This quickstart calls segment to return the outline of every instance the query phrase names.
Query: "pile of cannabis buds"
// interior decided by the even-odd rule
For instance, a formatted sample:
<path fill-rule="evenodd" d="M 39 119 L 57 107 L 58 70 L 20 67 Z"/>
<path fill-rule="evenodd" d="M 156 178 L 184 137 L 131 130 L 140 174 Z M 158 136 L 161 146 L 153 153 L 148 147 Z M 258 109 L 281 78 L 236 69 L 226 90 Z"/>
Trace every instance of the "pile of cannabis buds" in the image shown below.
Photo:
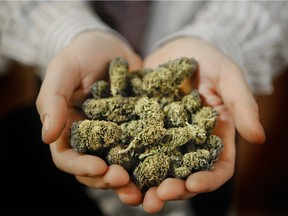
<path fill-rule="evenodd" d="M 188 94 L 181 93 L 179 86 L 185 79 L 191 77 L 199 67 L 194 58 L 180 58 L 166 62 L 153 69 L 144 69 L 130 73 L 128 63 L 125 58 L 117 57 L 109 63 L 109 81 L 103 80 L 96 81 L 90 88 L 91 96 L 84 101 L 81 108 L 87 119 L 72 123 L 69 140 L 71 148 L 78 152 L 96 155 L 102 158 L 108 165 L 117 164 L 123 167 L 129 174 L 140 190 L 144 192 L 150 187 L 159 185 L 165 178 L 172 177 L 185 180 L 191 173 L 212 168 L 214 162 L 218 159 L 223 147 L 222 139 L 212 133 L 217 123 L 218 114 L 211 106 L 203 106 L 198 91 L 194 89 Z"/>

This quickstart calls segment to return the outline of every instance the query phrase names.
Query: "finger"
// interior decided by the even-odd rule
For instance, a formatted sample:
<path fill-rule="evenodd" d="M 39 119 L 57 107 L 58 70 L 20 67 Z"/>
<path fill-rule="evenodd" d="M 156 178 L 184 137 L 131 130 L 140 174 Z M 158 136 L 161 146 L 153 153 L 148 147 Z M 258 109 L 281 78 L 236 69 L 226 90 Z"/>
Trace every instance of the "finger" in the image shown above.
<path fill-rule="evenodd" d="M 121 202 L 128 205 L 137 206 L 141 204 L 142 200 L 142 193 L 139 189 L 134 183 L 130 181 L 127 185 L 123 186 L 124 187 L 115 188 L 114 191 L 118 196 Z"/>
<path fill-rule="evenodd" d="M 142 206 L 145 212 L 151 213 L 155 213 L 160 211 L 164 206 L 164 201 L 158 198 L 157 193 L 157 187 L 151 187 L 153 188 L 149 188 L 149 189 L 145 194 Z"/>
<path fill-rule="evenodd" d="M 224 119 L 221 115 L 221 119 L 219 127 L 216 131 L 217 133 L 219 128 L 219 134 L 221 134 L 221 138 L 223 142 L 224 146 L 223 150 L 220 154 L 218 161 L 214 162 L 213 166 L 210 170 L 206 171 L 202 171 L 196 172 L 192 174 L 187 178 L 186 182 L 186 186 L 187 190 L 193 193 L 200 193 L 213 191 L 221 186 L 232 177 L 234 173 L 235 161 L 236 150 L 235 145 L 235 132 L 228 119 L 226 124 L 224 115 Z"/>
<path fill-rule="evenodd" d="M 76 177 L 78 181 L 85 185 L 89 187 L 100 189 L 110 189 L 124 186 L 125 185 L 129 182 L 129 176 L 127 172 L 121 167 L 118 165 L 110 165 L 106 173 L 102 175 L 96 175 L 93 177 L 88 177 L 84 175 L 79 175 Z"/>
<path fill-rule="evenodd" d="M 61 170 L 74 175 L 83 176 L 88 176 L 93 177 L 103 175 L 108 169 L 108 167 L 106 163 L 100 158 L 92 155 L 80 154 L 71 149 L 70 147 L 66 146 L 61 146 L 56 143 L 53 143 L 49 145 L 54 164 Z"/>
<path fill-rule="evenodd" d="M 230 165 L 225 162 L 220 162 L 220 161 L 215 164 L 213 170 L 196 172 L 188 177 L 186 183 L 186 187 L 189 192 L 197 194 L 198 193 L 210 192 L 213 191 L 217 189 L 224 184 L 227 180 L 231 178 L 233 174 L 233 170 L 232 172 L 231 169 Z"/>
<path fill-rule="evenodd" d="M 128 172 L 124 170 L 124 168 L 118 165 L 110 165 L 107 172 L 105 174 L 103 178 L 103 180 L 104 182 L 112 187 L 119 187 L 125 185 L 129 182 L 130 178 Z"/>
<path fill-rule="evenodd" d="M 228 108 L 232 113 L 236 128 L 242 136 L 250 142 L 262 144 L 265 140 L 265 134 L 261 124 L 259 120 L 258 106 L 248 85 L 245 80 L 244 76 L 240 69 L 233 63 L 226 59 L 222 64 L 221 68 L 221 72 L 219 84 L 219 90 L 224 102 Z"/>
<path fill-rule="evenodd" d="M 164 201 L 175 200 L 187 199 L 192 197 L 196 195 L 196 193 L 192 193 L 187 190 L 186 187 L 185 183 L 186 181 L 174 178 L 168 178 L 162 182 L 159 186 L 157 190 L 157 195 L 160 199 Z"/>
<path fill-rule="evenodd" d="M 42 130 L 42 138 L 45 143 L 51 143 L 55 141 L 60 135 L 62 131 L 65 126 L 67 118 L 67 110 L 68 102 L 76 85 L 75 80 L 80 80 L 75 77 L 75 73 L 72 73 L 72 67 L 68 63 L 55 61 L 49 65 L 48 70 L 47 68 L 46 76 L 42 84 L 36 103 L 38 112 L 43 125 Z"/>
<path fill-rule="evenodd" d="M 46 97 L 46 99 L 45 100 L 41 99 L 42 95 L 39 95 L 39 99 L 37 103 L 38 111 L 43 126 L 42 127 L 42 139 L 44 143 L 50 143 L 54 141 L 60 136 L 60 132 L 62 131 L 65 126 L 65 121 L 67 117 L 67 114 L 66 101 L 63 97 L 59 95 L 55 95 L 54 97 Z"/>

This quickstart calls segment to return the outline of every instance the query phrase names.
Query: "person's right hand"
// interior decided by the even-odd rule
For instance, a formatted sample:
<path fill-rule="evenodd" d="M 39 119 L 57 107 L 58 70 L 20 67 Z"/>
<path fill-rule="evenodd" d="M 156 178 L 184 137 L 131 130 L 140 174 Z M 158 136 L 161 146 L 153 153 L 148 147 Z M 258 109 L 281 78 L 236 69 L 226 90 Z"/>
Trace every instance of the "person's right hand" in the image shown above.
<path fill-rule="evenodd" d="M 121 167 L 117 165 L 108 166 L 101 158 L 90 155 L 78 153 L 71 149 L 68 142 L 69 130 L 72 122 L 84 119 L 76 105 L 80 104 L 86 99 L 89 93 L 90 87 L 95 81 L 104 78 L 108 69 L 109 62 L 116 57 L 123 57 L 128 61 L 130 70 L 135 70 L 141 68 L 142 62 L 139 56 L 133 52 L 129 46 L 117 37 L 108 33 L 91 31 L 79 35 L 70 42 L 51 62 L 48 66 L 36 103 L 38 112 L 40 116 L 43 126 L 42 133 L 43 141 L 49 144 L 53 160 L 57 168 L 65 172 L 76 176 L 77 180 L 83 184 L 92 188 L 105 189 L 121 187 L 124 194 L 130 193 L 130 198 L 123 203 L 134 205 L 140 204 L 142 199 L 142 195 L 136 185 L 131 183 L 128 173 Z"/>

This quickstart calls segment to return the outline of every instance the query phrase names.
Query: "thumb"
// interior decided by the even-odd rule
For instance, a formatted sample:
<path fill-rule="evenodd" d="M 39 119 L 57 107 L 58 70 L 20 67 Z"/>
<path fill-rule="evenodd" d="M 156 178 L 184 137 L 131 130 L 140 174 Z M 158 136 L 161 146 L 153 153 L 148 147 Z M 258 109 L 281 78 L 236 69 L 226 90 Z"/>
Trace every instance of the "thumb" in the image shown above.
<path fill-rule="evenodd" d="M 242 71 L 232 62 L 227 60 L 222 63 L 219 87 L 220 93 L 222 96 L 224 102 L 232 113 L 235 125 L 240 134 L 249 142 L 257 144 L 261 144 L 265 142 L 265 134 L 262 126 L 259 120 L 259 113 L 258 106 L 250 89 L 246 81 Z"/>
<path fill-rule="evenodd" d="M 42 140 L 46 143 L 51 143 L 58 139 L 66 125 L 68 108 L 68 103 L 72 95 L 75 84 L 75 74 L 72 72 L 71 74 L 72 69 L 69 65 L 64 63 L 58 64 L 52 62 L 48 67 L 45 78 L 42 83 L 41 88 L 36 101 L 36 105 L 42 124 Z"/>
<path fill-rule="evenodd" d="M 37 104 L 37 109 L 43 126 L 42 127 L 42 138 L 43 142 L 47 143 L 51 143 L 55 141 L 61 134 L 61 133 L 65 127 L 67 118 L 67 105 L 66 101 L 64 97 L 60 95 L 52 95 L 48 97 L 44 97 L 43 94 L 39 94 L 36 104 Z"/>

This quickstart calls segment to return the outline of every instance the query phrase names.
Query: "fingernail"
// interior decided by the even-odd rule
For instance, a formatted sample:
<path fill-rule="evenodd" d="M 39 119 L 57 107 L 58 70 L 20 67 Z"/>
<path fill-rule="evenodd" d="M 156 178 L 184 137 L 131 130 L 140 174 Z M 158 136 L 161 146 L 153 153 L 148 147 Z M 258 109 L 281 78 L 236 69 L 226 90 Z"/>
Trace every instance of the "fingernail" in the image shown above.
<path fill-rule="evenodd" d="M 46 115 L 44 116 L 42 124 L 43 124 L 42 131 L 42 139 L 45 143 L 47 131 L 49 130 L 50 126 L 50 119 L 48 114 L 44 114 Z"/>
<path fill-rule="evenodd" d="M 50 118 L 48 114 L 45 114 L 43 121 L 43 127 L 45 131 L 48 131 L 50 127 Z"/>

